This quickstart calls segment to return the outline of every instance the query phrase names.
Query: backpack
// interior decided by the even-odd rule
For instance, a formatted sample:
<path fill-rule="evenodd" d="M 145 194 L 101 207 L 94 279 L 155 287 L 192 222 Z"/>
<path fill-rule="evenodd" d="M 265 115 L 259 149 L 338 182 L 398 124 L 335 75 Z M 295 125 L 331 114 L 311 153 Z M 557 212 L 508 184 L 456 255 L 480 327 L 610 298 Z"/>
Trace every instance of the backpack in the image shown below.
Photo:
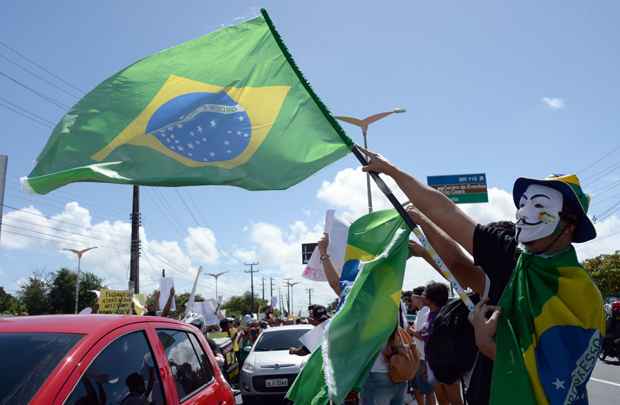
<path fill-rule="evenodd" d="M 392 382 L 396 384 L 412 380 L 416 374 L 420 364 L 420 359 L 415 344 L 411 335 L 401 326 L 397 325 L 389 340 L 387 345 L 383 353 L 385 357 L 388 368 L 388 376 Z M 399 312 L 399 319 L 402 317 Z"/>
<path fill-rule="evenodd" d="M 463 302 L 459 298 L 451 301 L 442 307 L 432 323 L 429 338 L 426 344 L 426 360 L 438 381 L 445 384 L 453 384 L 466 374 L 472 369 L 478 351 L 475 340 L 474 329 L 468 319 L 469 311 Z M 476 304 L 479 300 L 479 296 L 471 294 L 470 297 Z"/>

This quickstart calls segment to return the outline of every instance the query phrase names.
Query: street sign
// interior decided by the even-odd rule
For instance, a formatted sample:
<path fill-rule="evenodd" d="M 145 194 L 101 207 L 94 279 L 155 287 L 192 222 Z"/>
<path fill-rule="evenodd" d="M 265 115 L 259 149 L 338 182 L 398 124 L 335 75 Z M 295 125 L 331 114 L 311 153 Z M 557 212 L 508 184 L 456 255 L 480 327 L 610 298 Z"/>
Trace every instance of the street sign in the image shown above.
<path fill-rule="evenodd" d="M 483 203 L 488 202 L 488 198 L 486 176 L 484 173 L 477 174 L 447 175 L 441 176 L 427 176 L 427 184 L 431 187 L 436 189 L 444 194 L 457 204 L 462 203 Z"/>
<path fill-rule="evenodd" d="M 309 261 L 312 254 L 316 247 L 317 247 L 318 243 L 302 243 L 302 264 L 307 264 Z"/>

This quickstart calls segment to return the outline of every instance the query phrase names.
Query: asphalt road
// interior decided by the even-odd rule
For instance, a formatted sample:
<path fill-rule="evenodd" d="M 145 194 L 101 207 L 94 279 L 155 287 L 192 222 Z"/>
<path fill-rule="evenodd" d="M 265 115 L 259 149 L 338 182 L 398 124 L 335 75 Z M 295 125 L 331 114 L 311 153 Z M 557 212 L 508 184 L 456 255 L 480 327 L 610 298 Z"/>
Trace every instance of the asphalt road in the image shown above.
<path fill-rule="evenodd" d="M 607 363 L 599 361 L 588 384 L 589 403 L 593 405 L 608 405 L 620 403 L 620 362 L 609 362 Z"/>
<path fill-rule="evenodd" d="M 588 385 L 589 403 L 592 405 L 616 405 L 620 403 L 620 362 L 606 362 L 599 361 L 592 375 L 592 377 Z M 240 394 L 237 398 L 237 404 L 242 404 Z"/>

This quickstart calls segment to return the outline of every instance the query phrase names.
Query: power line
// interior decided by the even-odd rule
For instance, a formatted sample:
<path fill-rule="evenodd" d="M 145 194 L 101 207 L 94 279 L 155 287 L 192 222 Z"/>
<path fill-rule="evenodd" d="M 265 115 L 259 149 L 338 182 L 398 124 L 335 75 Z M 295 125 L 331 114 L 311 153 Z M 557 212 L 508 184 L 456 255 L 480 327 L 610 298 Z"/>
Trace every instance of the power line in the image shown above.
<path fill-rule="evenodd" d="M 11 101 L 1 96 L 0 95 L 0 100 L 5 103 L 19 110 L 25 114 L 26 114 L 43 122 L 52 126 L 54 125 L 54 122 L 43 117 L 19 105 L 14 103 Z"/>
<path fill-rule="evenodd" d="M 4 77 L 18 85 L 24 88 L 46 101 L 52 104 L 60 109 L 65 111 L 71 108 L 67 105 L 58 100 L 48 96 L 36 90 L 11 76 L 4 72 L 0 71 L 0 76 Z"/>
<path fill-rule="evenodd" d="M 174 188 L 177 195 L 188 212 L 194 221 L 197 227 L 201 227 L 200 223 L 195 215 L 192 210 L 187 203 L 180 192 L 179 192 L 178 188 Z"/>
<path fill-rule="evenodd" d="M 606 153 L 600 158 L 582 169 L 576 172 L 581 174 L 586 171 L 593 167 L 600 162 L 618 150 L 620 150 L 620 145 L 619 145 L 607 153 Z"/>
<path fill-rule="evenodd" d="M 13 65 L 18 67 L 32 76 L 44 82 L 53 87 L 59 91 L 65 94 L 74 98 L 80 98 L 82 95 L 76 95 L 64 89 L 58 85 L 38 74 L 25 67 L 17 62 L 14 61 L 4 55 L 0 54 L 0 58 L 1 58 Z"/>
<path fill-rule="evenodd" d="M 85 92 L 81 89 L 75 86 L 61 77 L 55 74 L 42 65 L 31 59 L 19 51 L 13 48 L 4 42 L 0 40 L 0 45 L 10 50 L 25 60 L 48 74 L 56 79 L 74 90 L 78 91 L 79 93 L 84 94 Z"/>
<path fill-rule="evenodd" d="M 32 116 L 30 116 L 23 112 L 19 110 L 18 109 L 4 103 L 5 102 L 0 102 L 0 106 L 12 112 L 40 125 L 44 126 L 48 128 L 54 128 L 49 124 L 44 123 L 46 122 L 40 121 L 36 118 Z"/>

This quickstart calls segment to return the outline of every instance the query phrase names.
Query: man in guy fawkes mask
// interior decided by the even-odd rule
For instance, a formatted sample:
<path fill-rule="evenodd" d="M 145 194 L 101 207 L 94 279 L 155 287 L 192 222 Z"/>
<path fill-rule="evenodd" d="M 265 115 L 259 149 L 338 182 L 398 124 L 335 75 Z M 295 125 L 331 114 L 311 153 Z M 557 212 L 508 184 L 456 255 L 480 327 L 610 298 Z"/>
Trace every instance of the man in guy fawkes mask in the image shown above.
<path fill-rule="evenodd" d="M 604 333 L 604 315 L 601 294 L 579 263 L 572 243 L 588 242 L 596 237 L 596 230 L 587 215 L 590 198 L 582 191 L 577 175 L 552 176 L 542 180 L 519 178 L 514 184 L 513 197 L 517 210 L 516 236 L 501 227 L 478 224 L 444 195 L 401 170 L 376 153 L 364 151 L 369 161 L 363 170 L 390 175 L 420 212 L 424 230 L 433 246 L 462 285 L 475 291 L 488 293 L 488 301 L 478 304 L 472 318 L 480 355 L 472 375 L 466 401 L 471 404 L 588 404 L 586 385 L 594 367 Z M 456 248 L 455 241 L 473 256 L 474 264 Z"/>

